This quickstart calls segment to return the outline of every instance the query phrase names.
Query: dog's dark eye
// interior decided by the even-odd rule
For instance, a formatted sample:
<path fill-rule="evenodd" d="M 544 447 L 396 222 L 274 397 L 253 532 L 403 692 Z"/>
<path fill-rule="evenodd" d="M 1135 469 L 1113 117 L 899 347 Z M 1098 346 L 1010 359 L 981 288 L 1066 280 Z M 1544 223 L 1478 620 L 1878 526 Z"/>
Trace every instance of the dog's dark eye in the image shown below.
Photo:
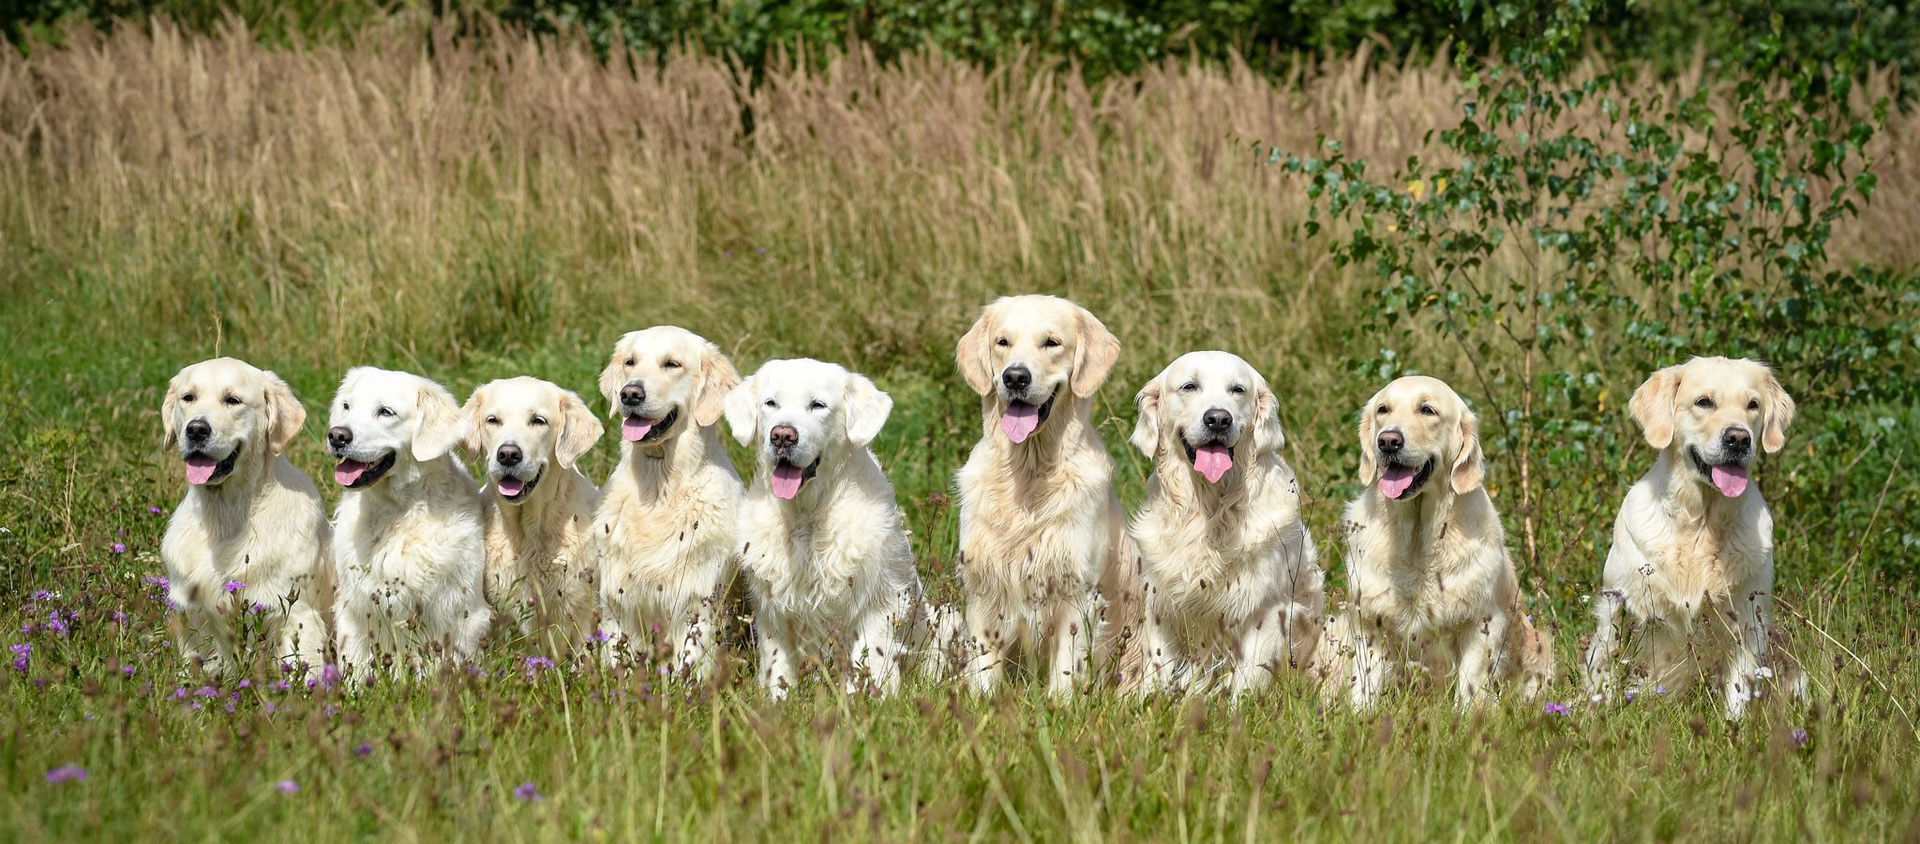
<path fill-rule="evenodd" d="M 1048 337 L 1042 344 L 1044 348 L 1055 348 L 1062 345 L 1059 339 Z"/>
<path fill-rule="evenodd" d="M 394 411 L 388 407 L 382 407 L 377 410 L 377 415 L 381 417 L 392 417 L 396 415 Z"/>
<path fill-rule="evenodd" d="M 1199 388 L 1197 382 L 1190 381 L 1183 384 L 1180 388 L 1182 392 L 1196 392 Z"/>
<path fill-rule="evenodd" d="M 1759 410 L 1760 406 L 1756 398 L 1748 403 L 1748 410 L 1753 411 Z"/>
<path fill-rule="evenodd" d="M 1379 405 L 1376 410 L 1376 415 L 1385 415 L 1391 411 L 1387 405 Z"/>
<path fill-rule="evenodd" d="M 769 408 L 778 408 L 778 404 L 775 399 L 769 398 L 764 401 L 764 405 Z"/>
<path fill-rule="evenodd" d="M 196 394 L 192 393 L 186 393 L 181 398 L 181 402 L 191 404 L 196 400 Z"/>
<path fill-rule="evenodd" d="M 1244 395 L 1247 391 L 1246 387 L 1242 385 L 1235 385 L 1229 388 L 1230 393 L 1237 395 Z"/>
<path fill-rule="evenodd" d="M 243 400 L 237 396 L 233 395 L 228 395 L 224 397 L 223 402 L 228 406 L 238 406 L 243 404 Z"/>
<path fill-rule="evenodd" d="M 625 360 L 624 365 L 630 367 L 636 365 L 637 359 L 630 357 Z"/>
<path fill-rule="evenodd" d="M 344 401 L 341 405 L 341 409 L 344 411 L 350 410 L 350 405 Z"/>
<path fill-rule="evenodd" d="M 1419 409 L 1419 414 L 1426 416 L 1438 416 L 1437 411 L 1432 405 L 1421 405 Z"/>
<path fill-rule="evenodd" d="M 809 403 L 809 409 L 814 410 L 823 410 L 827 408 L 827 406 L 823 401 L 815 400 Z"/>
<path fill-rule="evenodd" d="M 681 364 L 676 360 L 668 359 L 663 361 L 662 366 L 665 369 L 677 369 L 681 367 Z"/>
<path fill-rule="evenodd" d="M 1010 342 L 1006 337 L 1002 337 L 996 340 L 996 345 L 1002 347 L 1006 347 L 1010 346 Z"/>
<path fill-rule="evenodd" d="M 529 420 L 531 425 L 538 426 L 544 426 L 548 424 L 548 420 L 543 416 L 535 415 Z"/>
<path fill-rule="evenodd" d="M 485 421 L 487 425 L 494 426 L 500 425 L 501 423 L 498 417 L 490 414 Z"/>
<path fill-rule="evenodd" d="M 1696 400 L 1695 405 L 1700 408 L 1709 410 L 1714 409 L 1715 403 L 1712 398 L 1705 396 L 1701 396 Z"/>

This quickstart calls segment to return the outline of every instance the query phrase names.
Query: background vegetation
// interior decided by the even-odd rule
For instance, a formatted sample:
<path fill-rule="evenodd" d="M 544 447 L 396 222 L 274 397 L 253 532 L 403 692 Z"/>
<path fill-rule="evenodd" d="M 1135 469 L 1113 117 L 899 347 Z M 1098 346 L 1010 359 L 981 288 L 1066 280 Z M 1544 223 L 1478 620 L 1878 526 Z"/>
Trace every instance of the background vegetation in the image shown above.
<path fill-rule="evenodd" d="M 140 20 L 146 6 L 28 6 L 0 56 L 0 416 L 0 593 L 18 629 L 0 674 L 0 823 L 14 839 L 147 836 L 670 838 L 1398 838 L 1888 838 L 1914 830 L 1915 550 L 1915 374 L 1920 167 L 1897 68 L 1862 62 L 1907 21 L 1864 27 L 1848 55 L 1788 13 L 1693 62 L 1665 34 L 1605 53 L 1578 26 L 1552 50 L 1431 52 L 1412 45 L 1496 43 L 1503 19 L 1418 26 L 1388 5 L 1342 4 L 1299 34 L 1249 41 L 1221 3 L 1218 30 L 1134 37 L 1074 27 L 1101 8 L 948 6 L 654 5 L 652 29 L 581 6 L 482 8 L 454 16 L 318 3 Z M 421 690 L 388 688 L 350 699 L 268 673 L 218 688 L 181 674 L 167 645 L 156 545 L 181 483 L 159 444 L 157 410 L 165 380 L 186 362 L 231 353 L 283 373 L 316 415 L 347 366 L 366 362 L 420 371 L 463 393 L 491 377 L 530 372 L 586 393 L 621 331 L 671 321 L 716 339 L 745 370 L 774 355 L 813 355 L 871 373 L 897 404 L 877 449 L 899 488 L 931 590 L 953 596 L 950 477 L 978 432 L 977 403 L 951 368 L 952 344 L 988 298 L 1025 290 L 1067 294 L 1100 312 L 1127 348 L 1096 409 L 1131 504 L 1146 468 L 1125 446 L 1133 390 L 1182 350 L 1225 347 L 1248 358 L 1274 381 L 1325 562 L 1339 577 L 1338 505 L 1354 492 L 1351 413 L 1393 371 L 1446 376 L 1483 412 L 1529 428 L 1504 443 L 1489 482 L 1524 553 L 1523 580 L 1570 673 L 1619 494 L 1650 460 L 1621 406 L 1650 367 L 1692 353 L 1741 352 L 1777 360 L 1803 414 L 1760 480 L 1776 510 L 1784 623 L 1818 690 L 1813 708 L 1769 707 L 1741 727 L 1720 724 L 1710 698 L 1579 707 L 1569 680 L 1553 692 L 1569 713 L 1510 704 L 1479 717 L 1454 717 L 1441 694 L 1412 690 L 1371 720 L 1323 709 L 1296 683 L 1240 704 L 1107 698 L 1057 708 L 1018 694 L 980 704 L 928 685 L 881 705 L 819 695 L 775 709 L 747 689 L 660 687 L 645 678 L 543 670 L 508 640 L 475 673 Z M 927 49 L 906 35 L 911 8 L 977 22 Z M 289 456 L 324 478 L 317 415 Z M 1589 202 L 1557 200 L 1569 166 L 1590 176 Z M 1430 267 L 1451 262 L 1478 283 L 1523 283 L 1484 294 Z M 1558 235 L 1601 241 L 1571 270 Z M 1542 397 L 1536 417 L 1494 411 L 1529 390 Z M 1634 219 L 1588 227 L 1594 207 L 1635 210 Z M 1529 289 L 1528 260 L 1549 261 L 1551 289 Z M 1046 32 L 1087 31 L 1089 47 L 1035 39 Z M 604 442 L 587 465 L 603 477 L 617 450 Z M 1484 102 L 1520 109 L 1507 118 L 1468 117 Z M 67 14 L 132 17 L 101 31 Z M 1783 202 L 1769 223 L 1739 202 Z M 769 47 L 806 35 L 806 58 Z M 1568 215 L 1512 215 L 1515 200 Z M 1460 239 L 1500 228 L 1506 245 Z M 1394 50 L 1358 35 L 1384 27 Z"/>

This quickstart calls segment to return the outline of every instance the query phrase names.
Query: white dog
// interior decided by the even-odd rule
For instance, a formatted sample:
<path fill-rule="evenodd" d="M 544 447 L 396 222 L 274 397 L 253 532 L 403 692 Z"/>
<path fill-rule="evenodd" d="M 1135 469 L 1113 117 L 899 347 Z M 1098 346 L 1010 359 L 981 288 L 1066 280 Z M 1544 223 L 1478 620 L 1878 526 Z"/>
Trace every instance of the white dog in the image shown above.
<path fill-rule="evenodd" d="M 179 643 L 183 654 L 214 674 L 243 668 L 238 630 L 249 614 L 264 615 L 272 655 L 282 662 L 324 666 L 334 585 L 330 552 L 331 532 L 323 502 L 313 482 L 281 455 L 301 429 L 307 413 L 281 378 L 233 358 L 219 358 L 187 366 L 170 381 L 160 414 L 168 446 L 177 446 L 189 485 L 186 497 L 171 518 L 160 550 L 169 580 L 169 597 L 184 621 Z"/>
<path fill-rule="evenodd" d="M 1198 670 L 1204 660 L 1225 658 L 1230 665 L 1233 694 L 1262 687 L 1280 667 L 1307 668 L 1319 640 L 1324 604 L 1324 576 L 1316 563 L 1316 550 L 1301 517 L 1301 498 L 1296 474 L 1279 452 L 1284 440 L 1275 397 L 1266 380 L 1244 360 L 1224 351 L 1193 352 L 1177 359 L 1139 391 L 1133 445 L 1154 461 L 1146 499 L 1130 526 L 1143 566 L 1146 587 L 1145 668 L 1141 690 L 1148 693 L 1169 684 L 1179 672 Z"/>
<path fill-rule="evenodd" d="M 1350 607 L 1339 635 L 1352 650 L 1351 702 L 1357 709 L 1369 709 L 1385 687 L 1397 662 L 1418 661 L 1436 678 L 1453 672 L 1457 703 L 1464 707 L 1484 701 L 1493 683 L 1518 676 L 1525 698 L 1532 699 L 1553 676 L 1553 658 L 1549 638 L 1529 624 L 1498 514 L 1482 484 L 1485 470 L 1476 417 L 1449 386 L 1435 378 L 1415 376 L 1395 380 L 1369 399 L 1359 414 L 1360 478 L 1367 489 L 1348 506 Z"/>
<path fill-rule="evenodd" d="M 485 462 L 490 485 L 483 497 L 487 573 L 486 592 L 496 611 L 517 619 L 535 646 L 558 659 L 567 658 L 595 632 L 599 592 L 589 530 L 600 491 L 575 465 L 601 435 L 603 426 L 579 396 L 542 379 L 521 377 L 491 381 L 475 390 L 463 409 L 470 426 L 465 448 Z"/>
<path fill-rule="evenodd" d="M 728 392 L 740 382 L 735 369 L 715 345 L 683 328 L 664 326 L 629 333 L 619 340 L 598 384 L 621 423 L 622 459 L 606 483 L 593 526 L 610 663 L 626 655 L 642 661 L 661 658 L 703 680 L 713 665 L 724 612 L 723 595 L 733 576 L 737 540 L 736 521 L 744 488 L 717 432 Z"/>
<path fill-rule="evenodd" d="M 897 689 L 900 663 L 907 658 L 906 632 L 922 626 L 922 590 L 894 490 L 868 446 L 887 420 L 893 402 L 868 379 L 833 364 L 812 360 L 777 360 L 769 362 L 727 396 L 726 417 L 737 441 L 755 449 L 757 470 L 743 505 L 741 518 L 742 566 L 751 595 L 763 686 L 776 698 L 784 697 L 808 663 L 849 670 L 847 683 L 870 682 L 883 696 Z"/>
<path fill-rule="evenodd" d="M 1758 456 L 1754 440 L 1769 454 L 1782 449 L 1796 406 L 1768 368 L 1754 361 L 1702 357 L 1656 372 L 1634 393 L 1629 407 L 1650 445 L 1661 451 L 1652 468 L 1629 490 L 1616 521 L 1596 608 L 1598 625 L 1585 660 L 1587 692 L 1603 699 L 1615 690 L 1614 654 L 1620 643 L 1619 610 L 1626 608 L 1641 639 L 1639 686 L 1678 692 L 1705 670 L 1720 674 L 1726 717 L 1737 720 L 1777 667 L 1784 685 L 1796 695 L 1805 696 L 1805 675 L 1792 665 L 1769 666 L 1773 561 L 1772 517 L 1757 485 L 1749 475 Z"/>
<path fill-rule="evenodd" d="M 1141 588 L 1125 526 L 1125 514 L 1112 487 L 1113 463 L 1091 420 L 1091 398 L 1117 361 L 1121 345 L 1097 318 L 1072 302 L 1044 295 L 1003 298 L 989 305 L 957 345 L 957 364 L 968 384 L 982 397 L 983 437 L 958 475 L 960 548 L 967 623 L 976 651 L 966 670 L 976 692 L 990 692 L 997 686 L 1007 661 L 1018 653 L 1035 665 L 1044 659 L 1048 689 L 1055 695 L 1071 693 L 1091 660 L 1104 668 L 1116 663 L 1124 674 L 1137 670 Z"/>
<path fill-rule="evenodd" d="M 344 672 L 353 681 L 379 669 L 383 658 L 390 658 L 389 674 L 423 674 L 448 663 L 469 661 L 476 655 L 492 617 L 484 592 L 484 537 L 478 488 L 452 450 L 466 438 L 468 425 L 452 395 L 441 385 L 410 374 L 360 366 L 348 372 L 332 405 L 328 438 L 331 454 L 339 461 L 334 478 L 345 489 L 336 511 L 336 556 L 340 585 L 336 614 L 339 655 Z"/>

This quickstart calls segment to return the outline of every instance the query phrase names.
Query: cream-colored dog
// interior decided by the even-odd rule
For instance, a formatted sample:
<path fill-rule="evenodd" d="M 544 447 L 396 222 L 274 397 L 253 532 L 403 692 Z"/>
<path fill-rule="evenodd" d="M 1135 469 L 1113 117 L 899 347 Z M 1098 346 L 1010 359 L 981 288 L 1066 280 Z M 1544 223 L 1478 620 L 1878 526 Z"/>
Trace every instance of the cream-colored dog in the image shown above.
<path fill-rule="evenodd" d="M 1755 441 L 1769 454 L 1782 449 L 1796 406 L 1766 365 L 1711 356 L 1655 372 L 1634 394 L 1629 405 L 1649 444 L 1661 451 L 1651 470 L 1630 488 L 1618 516 L 1596 606 L 1598 625 L 1585 660 L 1587 693 L 1603 699 L 1614 692 L 1616 670 L 1613 659 L 1620 642 L 1619 613 L 1625 607 L 1641 640 L 1637 667 L 1645 671 L 1637 686 L 1678 692 L 1705 671 L 1719 673 L 1727 718 L 1739 718 L 1777 669 L 1783 686 L 1804 697 L 1804 674 L 1789 664 L 1768 665 L 1772 627 L 1773 554 L 1772 519 L 1760 490 L 1749 477 L 1758 456 Z"/>
<path fill-rule="evenodd" d="M 1275 397 L 1266 380 L 1244 360 L 1225 351 L 1192 352 L 1177 359 L 1139 391 L 1133 445 L 1154 461 L 1145 501 L 1130 524 L 1142 564 L 1146 589 L 1145 666 L 1141 691 L 1152 692 L 1185 675 L 1192 681 L 1208 662 L 1227 661 L 1233 694 L 1263 687 L 1281 667 L 1307 668 L 1319 640 L 1324 610 L 1324 577 L 1316 562 L 1316 550 L 1301 517 L 1299 481 L 1279 450 L 1284 443 Z"/>
<path fill-rule="evenodd" d="M 239 628 L 248 614 L 264 615 L 271 655 L 282 663 L 324 666 L 334 585 L 330 526 L 316 485 L 282 455 L 303 425 L 307 413 L 282 378 L 230 357 L 189 365 L 170 380 L 160 413 L 168 446 L 178 448 L 189 486 L 185 499 L 172 515 L 160 550 L 169 580 L 169 599 L 182 616 L 179 646 L 187 659 L 197 659 L 210 674 L 244 669 Z"/>
<path fill-rule="evenodd" d="M 783 698 L 810 664 L 844 672 L 849 687 L 866 682 L 884 696 L 897 688 L 901 664 L 908 657 L 906 633 L 922 625 L 922 589 L 894 490 L 869 447 L 890 414 L 893 401 L 867 378 L 833 364 L 806 359 L 769 361 L 728 395 L 725 415 L 737 441 L 755 450 L 757 471 L 744 500 L 740 524 L 742 570 L 751 595 L 762 685 L 774 698 Z"/>
<path fill-rule="evenodd" d="M 1517 678 L 1526 699 L 1532 699 L 1554 674 L 1550 638 L 1529 624 L 1498 514 L 1482 484 L 1485 467 L 1474 414 L 1448 385 L 1432 377 L 1397 378 L 1366 402 L 1359 417 L 1360 477 L 1367 489 L 1345 509 L 1349 530 L 1349 609 L 1341 635 L 1352 649 L 1350 700 L 1357 709 L 1369 709 L 1386 686 L 1397 663 L 1419 661 L 1434 678 L 1454 674 L 1456 702 L 1465 707 L 1483 701 L 1494 683 Z"/>
<path fill-rule="evenodd" d="M 390 675 L 422 675 L 451 663 L 469 662 L 477 655 L 492 617 L 484 592 L 484 534 L 478 489 L 453 449 L 467 437 L 467 419 L 445 387 L 415 375 L 361 366 L 348 372 L 332 405 L 328 441 L 331 454 L 339 461 L 334 478 L 345 490 L 337 507 L 335 549 L 340 586 L 336 610 L 338 652 L 344 673 L 355 682 L 385 667 Z"/>
<path fill-rule="evenodd" d="M 715 345 L 683 328 L 664 326 L 629 333 L 619 340 L 598 384 L 621 423 L 622 459 L 606 483 L 593 526 L 610 663 L 628 657 L 642 662 L 658 660 L 703 680 L 712 667 L 724 618 L 723 595 L 733 576 L 738 545 L 737 521 L 743 486 L 717 432 L 728 392 L 740 382 L 735 369 Z"/>
<path fill-rule="evenodd" d="M 1091 398 L 1117 361 L 1121 344 L 1092 313 L 1066 300 L 1045 296 L 1017 296 L 992 302 L 957 345 L 957 364 L 967 382 L 982 398 L 984 434 L 958 475 L 960 550 L 967 626 L 974 641 L 967 674 L 976 692 L 990 692 L 997 686 L 1008 660 L 1018 656 L 1046 673 L 1048 690 L 1056 695 L 1071 693 L 1092 664 L 1129 673 L 1138 669 L 1141 585 L 1125 529 L 1125 514 L 1112 487 L 1113 464 L 1091 420 Z"/>
<path fill-rule="evenodd" d="M 476 389 L 463 408 L 470 426 L 465 445 L 468 452 L 484 461 L 489 484 L 483 495 L 488 599 L 505 620 L 517 620 L 534 648 L 557 659 L 569 658 L 596 630 L 599 600 L 589 527 L 600 496 L 597 487 L 576 468 L 576 461 L 594 445 L 604 427 L 578 395 L 535 377 L 517 377 L 489 382 Z"/>

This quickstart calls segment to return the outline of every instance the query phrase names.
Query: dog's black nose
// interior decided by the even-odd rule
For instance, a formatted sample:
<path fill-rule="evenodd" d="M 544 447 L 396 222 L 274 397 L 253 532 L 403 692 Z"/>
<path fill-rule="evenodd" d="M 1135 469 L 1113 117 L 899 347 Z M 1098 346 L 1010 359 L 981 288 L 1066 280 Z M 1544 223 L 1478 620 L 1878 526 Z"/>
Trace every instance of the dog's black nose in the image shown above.
<path fill-rule="evenodd" d="M 519 465 L 523 459 L 523 453 L 520 447 L 514 444 L 503 444 L 496 450 L 496 461 L 501 466 L 510 467 Z"/>
<path fill-rule="evenodd" d="M 1741 428 L 1729 428 L 1723 432 L 1722 441 L 1723 446 L 1727 451 L 1738 454 L 1743 454 L 1751 449 L 1751 435 L 1748 430 Z"/>
<path fill-rule="evenodd" d="M 620 400 L 622 405 L 628 407 L 636 407 L 644 403 L 646 399 L 646 391 L 640 383 L 629 383 L 620 390 Z"/>
<path fill-rule="evenodd" d="M 784 451 L 790 449 L 796 445 L 798 440 L 798 432 L 794 427 L 786 425 L 780 425 L 772 428 L 769 434 L 769 443 L 777 450 Z"/>
<path fill-rule="evenodd" d="M 206 441 L 212 434 L 211 425 L 203 419 L 196 418 L 185 425 L 184 432 L 186 439 L 190 442 L 198 443 Z"/>
<path fill-rule="evenodd" d="M 1405 444 L 1404 436 L 1398 431 L 1385 431 L 1378 436 L 1377 443 L 1380 452 L 1387 454 L 1393 454 L 1399 452 Z"/>
<path fill-rule="evenodd" d="M 1203 423 L 1208 430 L 1215 433 L 1223 433 L 1229 429 L 1233 420 L 1231 413 L 1223 409 L 1216 408 L 1206 411 L 1203 415 Z"/>
<path fill-rule="evenodd" d="M 1023 392 L 1032 384 L 1032 374 L 1028 367 L 1018 365 L 1009 367 L 1002 372 L 1002 382 L 1010 391 Z"/>
<path fill-rule="evenodd" d="M 349 428 L 342 426 L 336 426 L 329 429 L 327 433 L 328 442 L 335 449 L 344 448 L 352 442 L 353 434 Z"/>

